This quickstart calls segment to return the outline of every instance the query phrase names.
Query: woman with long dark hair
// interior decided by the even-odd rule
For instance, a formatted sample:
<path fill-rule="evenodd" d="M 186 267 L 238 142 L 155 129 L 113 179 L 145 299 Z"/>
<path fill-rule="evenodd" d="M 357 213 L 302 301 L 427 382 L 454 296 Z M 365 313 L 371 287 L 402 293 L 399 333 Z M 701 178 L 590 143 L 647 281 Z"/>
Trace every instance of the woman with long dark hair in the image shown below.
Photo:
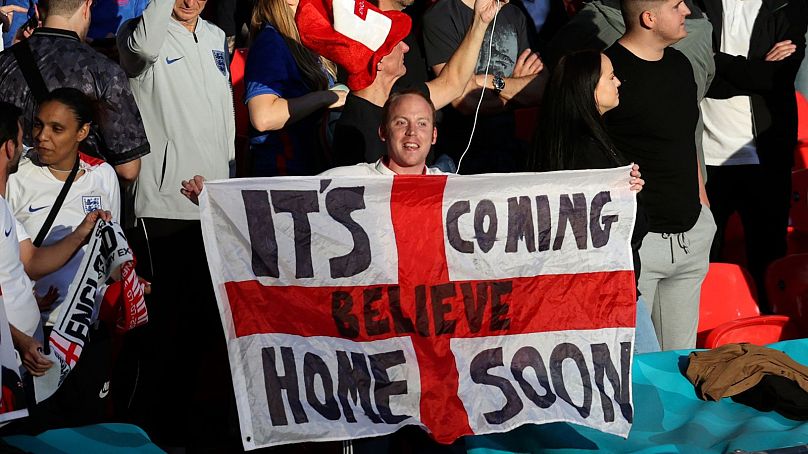
<path fill-rule="evenodd" d="M 620 81 L 615 75 L 609 58 L 598 51 L 580 51 L 563 57 L 553 72 L 546 91 L 534 149 L 529 158 L 528 167 L 534 171 L 568 170 L 617 167 L 628 164 L 619 154 L 606 131 L 602 115 L 618 105 Z"/>
<path fill-rule="evenodd" d="M 339 109 L 346 101 L 347 87 L 335 85 L 336 67 L 333 63 L 311 51 L 301 44 L 299 32 L 294 17 L 299 0 L 256 0 L 251 23 L 251 37 L 253 42 L 248 55 L 245 73 L 246 92 L 245 96 L 251 124 L 250 136 L 251 166 L 249 176 L 314 175 L 329 167 L 323 137 L 327 133 L 322 125 L 327 109 Z"/>
<path fill-rule="evenodd" d="M 528 169 L 534 171 L 574 170 L 612 168 L 630 164 L 620 154 L 607 133 L 602 115 L 619 104 L 619 87 L 621 83 L 615 74 L 611 62 L 607 56 L 596 50 L 586 50 L 569 54 L 561 59 L 551 75 L 543 100 L 534 148 L 528 158 Z M 650 310 L 638 293 L 637 325 L 635 344 L 635 352 L 642 353 L 659 350 L 659 344 L 650 319 Z M 636 280 L 640 272 L 639 248 L 648 229 L 648 222 L 639 199 L 632 242 Z M 644 184 L 640 177 L 639 168 L 635 163 L 632 168 L 630 182 L 632 190 L 639 192 Z"/>

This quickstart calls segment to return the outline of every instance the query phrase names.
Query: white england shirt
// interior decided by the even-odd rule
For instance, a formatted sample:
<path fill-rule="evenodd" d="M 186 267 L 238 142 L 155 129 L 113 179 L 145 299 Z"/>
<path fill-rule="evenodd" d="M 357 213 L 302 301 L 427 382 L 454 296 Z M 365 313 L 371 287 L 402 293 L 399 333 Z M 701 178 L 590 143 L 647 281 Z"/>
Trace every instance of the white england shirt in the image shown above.
<path fill-rule="evenodd" d="M 113 168 L 104 161 L 80 154 L 80 170 L 85 171 L 73 183 L 42 245 L 51 245 L 68 235 L 83 221 L 87 213 L 97 209 L 103 209 L 111 212 L 114 220 L 118 222 L 120 213 L 120 192 L 117 177 Z M 26 157 L 20 163 L 19 170 L 9 178 L 7 189 L 7 199 L 14 215 L 21 223 L 32 240 L 36 238 L 65 182 L 56 179 L 47 166 L 39 166 Z M 38 280 L 35 284 L 34 288 L 38 295 L 44 295 L 52 285 L 60 292 L 52 311 L 42 313 L 43 322 L 47 321 L 46 325 L 52 325 L 58 317 L 58 308 L 66 295 L 84 255 L 84 247 L 60 269 Z"/>
<path fill-rule="evenodd" d="M 16 229 L 16 222 L 5 199 L 0 196 L 0 288 L 2 292 L 5 309 L 9 322 L 21 331 L 30 336 L 35 336 L 40 319 L 39 310 L 32 291 L 32 283 L 26 274 L 20 259 L 19 242 Z"/>

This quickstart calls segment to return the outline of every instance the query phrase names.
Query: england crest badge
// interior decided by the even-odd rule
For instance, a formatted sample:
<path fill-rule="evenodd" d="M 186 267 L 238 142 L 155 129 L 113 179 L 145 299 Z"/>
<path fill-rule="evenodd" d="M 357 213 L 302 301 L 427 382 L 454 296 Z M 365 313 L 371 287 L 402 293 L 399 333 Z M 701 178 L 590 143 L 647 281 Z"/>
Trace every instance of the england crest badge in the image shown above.
<path fill-rule="evenodd" d="M 82 199 L 83 203 L 83 207 L 85 214 L 86 214 L 99 209 L 102 209 L 101 196 L 83 196 Z"/>
<path fill-rule="evenodd" d="M 212 50 L 214 60 L 218 68 L 224 76 L 227 76 L 227 61 L 226 56 L 224 51 L 218 50 Z"/>

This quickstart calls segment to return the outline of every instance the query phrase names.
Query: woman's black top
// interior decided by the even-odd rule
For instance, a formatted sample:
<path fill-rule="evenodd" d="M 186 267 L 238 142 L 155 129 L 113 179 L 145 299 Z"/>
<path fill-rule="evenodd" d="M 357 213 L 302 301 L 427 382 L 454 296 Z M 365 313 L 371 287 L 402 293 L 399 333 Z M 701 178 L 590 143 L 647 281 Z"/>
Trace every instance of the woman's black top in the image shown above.
<path fill-rule="evenodd" d="M 582 147 L 574 152 L 573 159 L 572 168 L 563 170 L 602 169 L 613 168 L 622 165 L 619 161 L 615 153 L 606 149 L 591 137 L 588 140 L 581 141 Z M 636 218 L 634 228 L 632 235 L 631 244 L 634 263 L 635 279 L 635 283 L 639 278 L 641 270 L 641 265 L 639 251 L 643 239 L 648 232 L 650 227 L 649 223 L 642 199 L 642 191 L 638 196 Z M 638 288 L 638 297 L 640 293 Z"/>

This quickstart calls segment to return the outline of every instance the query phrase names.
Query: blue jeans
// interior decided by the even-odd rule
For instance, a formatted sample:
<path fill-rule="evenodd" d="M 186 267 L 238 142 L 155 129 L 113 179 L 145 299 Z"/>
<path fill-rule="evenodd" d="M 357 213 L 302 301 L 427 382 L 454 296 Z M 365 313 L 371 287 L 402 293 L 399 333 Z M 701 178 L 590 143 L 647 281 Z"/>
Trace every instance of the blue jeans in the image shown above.
<path fill-rule="evenodd" d="M 661 350 L 651 318 L 650 313 L 642 296 L 639 296 L 637 303 L 635 336 L 634 353 L 638 354 L 654 352 L 658 352 Z"/>

